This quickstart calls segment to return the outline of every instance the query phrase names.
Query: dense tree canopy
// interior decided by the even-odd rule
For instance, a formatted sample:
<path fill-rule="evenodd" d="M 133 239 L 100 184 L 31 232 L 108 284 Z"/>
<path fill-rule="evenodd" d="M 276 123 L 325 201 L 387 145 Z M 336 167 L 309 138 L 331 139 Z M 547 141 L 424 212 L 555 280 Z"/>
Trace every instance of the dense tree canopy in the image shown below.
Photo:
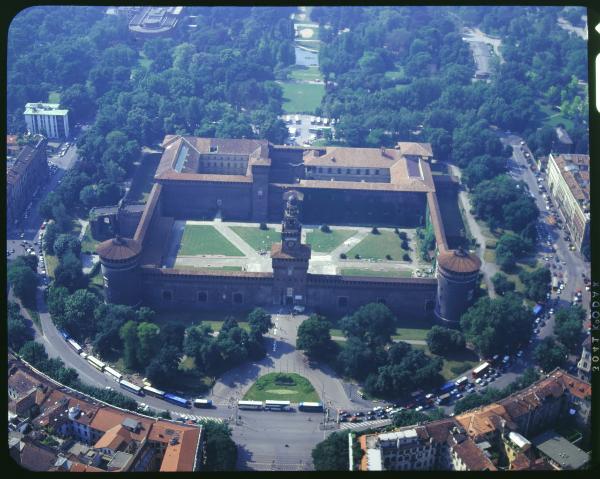
<path fill-rule="evenodd" d="M 445 355 L 448 353 L 462 350 L 465 346 L 465 340 L 461 332 L 456 330 L 446 328 L 436 325 L 431 328 L 427 334 L 427 344 L 431 352 L 438 355 Z"/>
<path fill-rule="evenodd" d="M 474 346 L 478 353 L 484 357 L 489 357 L 493 355 L 516 351 L 528 339 L 531 334 L 533 318 L 530 311 L 522 305 L 521 298 L 508 292 L 505 296 L 492 299 L 485 297 L 481 298 L 462 315 L 460 322 L 466 341 Z"/>
<path fill-rule="evenodd" d="M 549 268 L 541 267 L 529 272 L 525 271 L 521 271 L 519 274 L 519 278 L 525 286 L 525 296 L 535 301 L 544 301 L 548 292 L 549 292 L 552 275 Z"/>
<path fill-rule="evenodd" d="M 326 357 L 331 350 L 333 345 L 331 338 L 330 331 L 331 325 L 325 317 L 313 314 L 300 325 L 298 329 L 298 334 L 296 344 L 297 348 L 304 351 L 309 358 L 313 358 Z"/>
<path fill-rule="evenodd" d="M 537 345 L 533 353 L 533 358 L 543 371 L 548 372 L 564 364 L 568 356 L 568 352 L 565 346 L 556 342 L 552 336 L 548 336 L 541 340 Z"/>
<path fill-rule="evenodd" d="M 579 352 L 581 346 L 582 330 L 582 324 L 585 317 L 585 311 L 580 305 L 570 306 L 564 308 L 560 308 L 555 314 L 555 321 L 554 332 L 558 340 L 571 352 Z"/>
<path fill-rule="evenodd" d="M 320 471 L 349 471 L 348 440 L 348 433 L 340 432 L 333 432 L 323 441 L 317 444 L 311 453 L 315 470 Z"/>

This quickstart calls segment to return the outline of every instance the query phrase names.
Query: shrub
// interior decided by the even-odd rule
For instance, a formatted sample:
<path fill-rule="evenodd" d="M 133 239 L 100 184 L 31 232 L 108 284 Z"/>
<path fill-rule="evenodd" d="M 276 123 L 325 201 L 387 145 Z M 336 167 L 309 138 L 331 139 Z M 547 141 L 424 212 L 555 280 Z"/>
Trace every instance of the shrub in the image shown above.
<path fill-rule="evenodd" d="M 268 230 L 268 227 L 266 223 L 262 222 L 261 224 L 260 222 L 260 230 Z"/>
<path fill-rule="evenodd" d="M 377 227 L 373 227 L 371 231 L 371 233 L 376 235 L 380 233 Z"/>
<path fill-rule="evenodd" d="M 411 260 L 410 256 L 406 253 L 403 256 L 403 261 L 405 261 L 410 262 Z"/>
<path fill-rule="evenodd" d="M 355 254 L 355 259 L 360 259 L 360 255 L 359 254 Z"/>
<path fill-rule="evenodd" d="M 408 236 L 406 232 L 404 231 L 400 231 L 398 235 L 401 240 L 407 240 L 408 238 Z"/>
<path fill-rule="evenodd" d="M 347 259 L 347 255 L 344 253 L 340 253 L 340 255 L 339 255 L 341 259 Z"/>
<path fill-rule="evenodd" d="M 321 232 L 328 233 L 332 232 L 331 231 L 330 227 L 326 224 L 323 224 L 320 228 Z"/>
<path fill-rule="evenodd" d="M 392 256 L 389 254 L 387 254 L 386 257 L 387 260 L 392 260 Z"/>
<path fill-rule="evenodd" d="M 407 240 L 406 239 L 402 241 L 401 246 L 402 249 L 407 250 L 409 249 L 409 245 Z"/>

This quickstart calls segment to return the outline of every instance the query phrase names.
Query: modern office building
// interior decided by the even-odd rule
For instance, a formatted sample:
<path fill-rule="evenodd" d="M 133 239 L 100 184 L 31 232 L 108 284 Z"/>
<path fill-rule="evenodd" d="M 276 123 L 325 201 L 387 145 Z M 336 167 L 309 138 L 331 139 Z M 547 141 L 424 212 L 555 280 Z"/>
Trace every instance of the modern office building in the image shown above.
<path fill-rule="evenodd" d="M 70 134 L 69 129 L 69 109 L 61 109 L 59 104 L 43 103 L 26 103 L 24 115 L 28 130 L 32 134 L 40 134 L 53 139 L 68 139 Z"/>

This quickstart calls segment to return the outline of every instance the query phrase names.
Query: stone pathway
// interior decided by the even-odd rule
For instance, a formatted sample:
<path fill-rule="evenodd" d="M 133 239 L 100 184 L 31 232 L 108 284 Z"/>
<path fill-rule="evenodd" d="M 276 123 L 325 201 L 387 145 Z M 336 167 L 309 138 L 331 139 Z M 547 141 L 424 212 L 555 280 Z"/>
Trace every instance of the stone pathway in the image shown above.
<path fill-rule="evenodd" d="M 404 342 L 409 344 L 418 345 L 425 345 L 427 344 L 425 340 L 409 340 L 393 339 L 393 342 Z M 348 339 L 344 336 L 332 336 L 331 339 L 335 341 L 345 341 Z"/>

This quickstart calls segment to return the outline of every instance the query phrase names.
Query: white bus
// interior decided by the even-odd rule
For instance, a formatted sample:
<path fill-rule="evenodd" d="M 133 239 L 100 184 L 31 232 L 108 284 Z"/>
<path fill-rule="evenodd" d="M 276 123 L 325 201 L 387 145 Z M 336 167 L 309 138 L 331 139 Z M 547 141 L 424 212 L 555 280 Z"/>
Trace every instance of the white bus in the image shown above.
<path fill-rule="evenodd" d="M 78 354 L 80 354 L 82 358 L 87 359 L 89 355 L 86 352 L 82 351 Z"/>
<path fill-rule="evenodd" d="M 266 400 L 265 403 L 265 409 L 268 410 L 284 411 L 289 409 L 291 404 L 290 401 L 267 400 Z"/>
<path fill-rule="evenodd" d="M 144 390 L 146 394 L 160 398 L 164 398 L 165 392 L 157 389 L 150 386 L 144 386 L 143 389 Z"/>
<path fill-rule="evenodd" d="M 107 373 L 117 379 L 117 381 L 121 379 L 123 375 L 114 369 L 108 366 L 106 366 L 104 370 Z"/>
<path fill-rule="evenodd" d="M 455 386 L 458 388 L 464 388 L 468 383 L 468 378 L 465 376 L 464 376 L 460 378 L 455 382 Z"/>
<path fill-rule="evenodd" d="M 125 389 L 138 395 L 142 396 L 143 394 L 142 388 L 129 382 L 122 379 L 119 382 L 120 386 Z"/>
<path fill-rule="evenodd" d="M 238 409 L 257 410 L 262 410 L 265 404 L 261 401 L 247 401 L 242 400 L 238 401 Z"/>
<path fill-rule="evenodd" d="M 90 364 L 96 368 L 101 371 L 103 371 L 105 367 L 105 363 L 104 363 L 98 359 L 90 355 L 88 355 L 87 360 Z"/>
<path fill-rule="evenodd" d="M 490 366 L 490 363 L 486 362 L 484 362 L 472 371 L 472 375 L 474 378 L 478 378 L 488 370 Z"/>
<path fill-rule="evenodd" d="M 211 408 L 212 406 L 212 400 L 199 398 L 194 400 L 193 405 L 198 408 Z"/>
<path fill-rule="evenodd" d="M 82 351 L 82 347 L 72 339 L 68 339 L 67 342 L 74 348 L 77 353 L 79 353 Z"/>

